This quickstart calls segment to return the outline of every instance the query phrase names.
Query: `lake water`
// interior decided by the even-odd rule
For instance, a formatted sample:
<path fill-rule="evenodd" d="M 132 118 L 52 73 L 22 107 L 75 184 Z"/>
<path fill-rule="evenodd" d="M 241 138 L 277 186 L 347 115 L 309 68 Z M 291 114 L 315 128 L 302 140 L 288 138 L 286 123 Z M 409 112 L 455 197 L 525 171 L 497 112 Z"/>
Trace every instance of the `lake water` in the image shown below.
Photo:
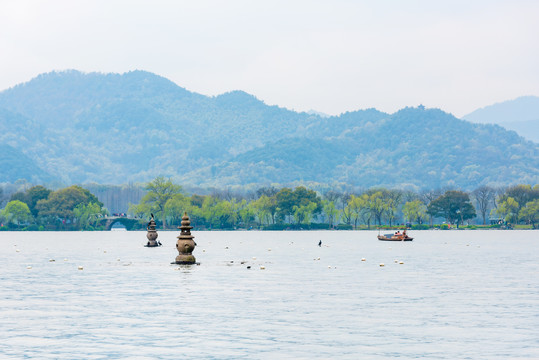
<path fill-rule="evenodd" d="M 394 358 L 417 359 L 492 359 L 539 358 L 539 231 L 450 231 L 415 231 L 413 242 L 384 242 L 376 240 L 376 231 L 232 232 L 192 232 L 198 245 L 194 253 L 201 266 L 170 265 L 177 255 L 174 244 L 179 231 L 159 231 L 160 248 L 145 248 L 145 232 L 0 232 L 0 359 L 7 359 L 193 359 L 381 359 Z"/>

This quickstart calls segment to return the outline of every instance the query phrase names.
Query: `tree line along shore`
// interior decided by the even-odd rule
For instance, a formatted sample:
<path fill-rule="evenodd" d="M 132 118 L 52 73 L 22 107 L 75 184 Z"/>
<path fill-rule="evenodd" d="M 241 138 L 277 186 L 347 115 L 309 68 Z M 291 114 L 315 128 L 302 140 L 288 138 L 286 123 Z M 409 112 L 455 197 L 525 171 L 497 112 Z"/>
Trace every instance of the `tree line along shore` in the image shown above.
<path fill-rule="evenodd" d="M 192 225 L 198 229 L 217 230 L 250 229 L 270 230 L 339 229 L 345 230 L 407 227 L 412 229 L 491 228 L 512 229 L 537 229 L 539 220 L 539 185 L 521 184 L 504 187 L 481 186 L 469 192 L 452 188 L 429 190 L 418 192 L 395 189 L 379 188 L 348 192 L 329 190 L 321 193 L 303 186 L 278 188 L 273 186 L 261 187 L 254 191 L 241 193 L 214 189 L 211 194 L 189 194 L 179 185 L 167 178 L 160 176 L 143 185 L 137 201 L 129 204 L 127 213 L 111 213 L 95 194 L 83 186 L 75 185 L 54 190 L 41 185 L 27 186 L 17 190 L 0 188 L 3 208 L 0 212 L 0 230 L 28 230 L 32 231 L 49 230 L 106 230 L 116 219 L 126 219 L 123 223 L 128 230 L 145 230 L 149 217 L 153 213 L 160 229 L 177 229 L 184 211 L 190 215 Z"/>

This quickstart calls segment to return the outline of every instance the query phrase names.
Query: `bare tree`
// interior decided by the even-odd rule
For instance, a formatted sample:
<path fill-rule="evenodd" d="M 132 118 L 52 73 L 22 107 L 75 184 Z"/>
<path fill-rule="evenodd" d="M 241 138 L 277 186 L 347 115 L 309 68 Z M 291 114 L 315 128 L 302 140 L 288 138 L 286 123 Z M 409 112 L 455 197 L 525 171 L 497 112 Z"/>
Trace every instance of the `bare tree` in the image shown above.
<path fill-rule="evenodd" d="M 479 211 L 483 219 L 483 225 L 486 225 L 486 214 L 489 209 L 489 205 L 492 201 L 494 203 L 496 192 L 494 188 L 484 185 L 472 191 L 472 194 L 476 201 L 478 206 Z"/>
<path fill-rule="evenodd" d="M 435 189 L 433 190 L 426 190 L 422 191 L 419 195 L 419 197 L 423 203 L 427 206 L 434 200 L 441 196 L 444 192 L 442 189 Z M 433 217 L 429 214 L 429 222 L 432 227 L 433 220 Z"/>

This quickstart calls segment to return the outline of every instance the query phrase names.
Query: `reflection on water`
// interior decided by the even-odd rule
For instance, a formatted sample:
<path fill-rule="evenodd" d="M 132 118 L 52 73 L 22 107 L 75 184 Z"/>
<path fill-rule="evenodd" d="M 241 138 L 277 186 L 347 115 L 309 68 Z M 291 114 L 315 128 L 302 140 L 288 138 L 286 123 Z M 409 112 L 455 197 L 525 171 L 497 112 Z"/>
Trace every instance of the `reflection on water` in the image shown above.
<path fill-rule="evenodd" d="M 376 359 L 392 358 L 473 359 L 539 358 L 539 263 L 536 231 L 414 231 L 414 242 L 383 242 L 376 240 L 377 232 L 194 232 L 198 245 L 194 253 L 201 266 L 171 265 L 177 254 L 175 247 L 177 232 L 159 232 L 162 247 L 145 249 L 146 232 L 0 232 L 0 339 L 0 358 L 100 359 L 123 358 L 149 359 L 206 358 Z"/>

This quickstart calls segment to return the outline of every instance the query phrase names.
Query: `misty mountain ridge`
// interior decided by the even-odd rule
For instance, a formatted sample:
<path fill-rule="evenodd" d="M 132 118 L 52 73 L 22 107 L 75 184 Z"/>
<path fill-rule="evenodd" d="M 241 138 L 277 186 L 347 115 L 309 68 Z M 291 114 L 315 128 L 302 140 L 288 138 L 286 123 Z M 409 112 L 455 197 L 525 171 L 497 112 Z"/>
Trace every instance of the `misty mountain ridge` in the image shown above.
<path fill-rule="evenodd" d="M 141 70 L 120 74 L 83 73 L 71 70 L 44 74 L 0 93 L 0 142 L 27 156 L 19 176 L 33 182 L 47 182 L 55 179 L 66 184 L 95 182 L 105 184 L 149 181 L 159 175 L 169 176 L 184 185 L 224 187 L 235 185 L 257 185 L 304 183 L 343 184 L 364 187 L 379 186 L 421 188 L 435 188 L 446 186 L 470 188 L 485 184 L 539 183 L 539 146 L 497 125 L 469 123 L 437 109 L 407 108 L 390 115 L 373 109 L 346 112 L 338 116 L 320 116 L 315 113 L 300 113 L 276 106 L 269 106 L 254 96 L 241 91 L 233 91 L 211 97 L 191 92 L 162 77 Z M 3 173 L 8 162 L 0 162 Z M 4 176 L 0 181 L 14 181 Z"/>
<path fill-rule="evenodd" d="M 487 106 L 476 110 L 469 114 L 463 116 L 463 119 L 476 123 L 486 123 L 497 124 L 507 129 L 515 131 L 524 137 L 535 142 L 539 142 L 539 97 L 535 96 L 523 96 L 512 100 L 506 101 Z"/>

